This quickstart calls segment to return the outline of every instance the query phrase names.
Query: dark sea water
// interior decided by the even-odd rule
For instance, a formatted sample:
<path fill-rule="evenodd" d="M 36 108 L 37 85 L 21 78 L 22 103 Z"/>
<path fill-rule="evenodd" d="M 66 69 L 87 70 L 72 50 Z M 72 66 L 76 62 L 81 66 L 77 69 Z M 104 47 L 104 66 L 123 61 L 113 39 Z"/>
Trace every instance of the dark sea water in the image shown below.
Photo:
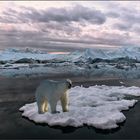
<path fill-rule="evenodd" d="M 25 138 L 28 139 L 30 138 L 35 139 L 40 138 L 57 139 L 111 139 L 140 139 L 140 102 L 139 102 L 132 108 L 128 111 L 124 111 L 124 113 L 126 117 L 127 118 L 125 122 L 121 123 L 119 128 L 111 130 L 101 130 L 86 126 L 78 128 L 70 127 L 49 127 L 48 125 L 44 124 L 45 125 L 36 124 L 33 122 L 28 120 L 28 119 L 21 116 L 22 113 L 18 111 L 20 107 L 27 103 L 31 103 L 35 101 L 34 97 L 34 93 L 37 86 L 43 79 L 46 79 L 46 77 L 18 78 L 7 78 L 1 77 L 0 80 L 0 134 L 0 138 L 3 139 L 10 139 L 8 138 L 21 139 Z M 140 86 L 140 80 L 127 80 L 117 79 L 92 79 L 88 80 L 80 78 L 72 78 L 71 76 L 71 78 L 73 82 L 73 86 L 80 85 L 87 87 L 91 85 L 106 85 L 119 86 L 123 85 L 119 82 L 124 81 L 124 86 Z M 57 79 L 70 78 L 68 77 L 61 77 L 53 78 L 53 77 L 50 79 Z"/>

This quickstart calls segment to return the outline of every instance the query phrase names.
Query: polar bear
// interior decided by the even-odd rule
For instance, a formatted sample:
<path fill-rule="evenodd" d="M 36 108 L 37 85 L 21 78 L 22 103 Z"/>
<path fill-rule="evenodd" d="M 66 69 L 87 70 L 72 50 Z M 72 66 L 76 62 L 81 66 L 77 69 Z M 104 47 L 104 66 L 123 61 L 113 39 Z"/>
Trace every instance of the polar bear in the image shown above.
<path fill-rule="evenodd" d="M 51 112 L 53 113 L 57 113 L 56 108 L 57 103 L 60 99 L 61 100 L 61 104 L 62 106 L 63 112 L 67 112 L 68 110 L 68 95 L 67 90 L 71 88 L 72 84 L 71 80 L 67 79 L 67 80 L 60 81 L 48 80 L 44 80 L 39 86 L 36 90 L 35 94 L 38 108 L 38 113 L 41 114 L 42 114 L 48 111 L 48 105 L 50 105 Z"/>

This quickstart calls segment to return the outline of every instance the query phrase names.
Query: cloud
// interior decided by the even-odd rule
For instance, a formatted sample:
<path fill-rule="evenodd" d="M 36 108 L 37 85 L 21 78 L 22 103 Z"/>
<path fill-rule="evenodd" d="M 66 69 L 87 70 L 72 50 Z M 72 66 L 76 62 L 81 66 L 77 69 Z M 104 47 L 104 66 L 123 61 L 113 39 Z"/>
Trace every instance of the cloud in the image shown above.
<path fill-rule="evenodd" d="M 138 35 L 139 37 L 140 33 L 140 28 L 139 24 L 136 24 L 132 27 L 131 31 Z"/>
<path fill-rule="evenodd" d="M 139 33 L 140 12 L 137 9 L 127 6 L 115 3 L 115 2 L 109 2 L 109 4 L 105 3 L 101 6 L 105 8 L 99 8 L 96 4 L 92 6 L 83 5 L 70 5 L 66 7 L 62 7 L 56 8 L 57 7 L 52 7 L 45 9 L 39 9 L 31 7 L 15 7 L 6 9 L 0 16 L 0 29 L 4 29 L 0 31 L 0 42 L 1 46 L 6 47 L 22 47 L 43 48 L 51 50 L 70 51 L 83 48 L 103 46 L 111 47 L 112 46 L 118 47 L 119 46 L 132 46 L 140 43 L 138 35 Z"/>
<path fill-rule="evenodd" d="M 6 47 L 21 47 L 21 48 L 25 47 L 29 47 L 33 48 L 50 50 L 63 51 L 73 51 L 78 49 L 79 50 L 86 48 L 102 46 L 106 47 L 119 46 L 124 46 L 133 45 L 133 42 L 132 44 L 130 40 L 129 42 L 129 37 L 125 35 L 111 34 L 106 34 L 102 35 L 105 37 L 96 37 L 85 35 L 84 35 L 79 38 L 75 38 L 59 37 L 54 37 L 46 35 L 46 32 L 38 32 L 24 31 L 20 32 L 16 30 L 7 31 L 3 30 L 0 30 L 0 42 L 1 46 Z M 3 41 L 4 40 L 6 41 Z"/>
<path fill-rule="evenodd" d="M 101 11 L 97 10 L 93 7 L 94 8 L 85 7 L 81 5 L 76 5 L 72 7 L 62 8 L 49 8 L 45 10 L 38 10 L 34 8 L 28 7 L 21 7 L 21 10 L 23 11 L 17 11 L 10 8 L 5 12 L 3 12 L 4 17 L 0 17 L 0 22 L 4 22 L 6 23 L 8 22 L 15 23 L 17 19 L 17 22 L 38 22 L 43 22 L 47 23 L 53 21 L 62 23 L 63 22 L 88 22 L 92 24 L 102 24 L 106 21 L 106 17 L 105 16 Z"/>
<path fill-rule="evenodd" d="M 116 18 L 118 18 L 118 20 L 111 26 L 115 29 L 117 29 L 121 31 L 133 31 L 130 29 L 134 28 L 132 27 L 136 25 L 134 24 L 139 24 L 140 22 L 140 12 L 139 10 L 135 8 L 130 5 L 127 6 L 117 5 L 116 6 L 114 9 L 112 7 L 110 10 L 106 15 L 106 16 Z"/>
<path fill-rule="evenodd" d="M 123 31 L 127 31 L 130 30 L 133 25 L 130 23 L 123 22 L 121 23 L 117 23 L 113 24 L 113 28 Z"/>
<path fill-rule="evenodd" d="M 109 12 L 106 13 L 106 16 L 110 18 L 119 18 L 120 16 L 120 14 L 118 13 L 109 11 Z"/>

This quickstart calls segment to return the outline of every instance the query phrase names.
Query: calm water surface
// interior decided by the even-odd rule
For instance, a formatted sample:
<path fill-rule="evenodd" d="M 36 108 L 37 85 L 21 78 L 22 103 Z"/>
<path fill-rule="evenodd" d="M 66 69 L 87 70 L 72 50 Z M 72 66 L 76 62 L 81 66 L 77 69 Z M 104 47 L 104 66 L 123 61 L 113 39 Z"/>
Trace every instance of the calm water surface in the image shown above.
<path fill-rule="evenodd" d="M 119 128 L 112 130 L 106 130 L 104 131 L 96 129 L 95 128 L 86 126 L 78 128 L 68 127 L 50 127 L 44 124 L 45 125 L 36 124 L 33 122 L 21 116 L 21 112 L 18 111 L 20 107 L 27 103 L 32 103 L 34 100 L 34 93 L 37 85 L 44 79 L 46 79 L 45 77 L 23 78 L 6 78 L 2 77 L 4 78 L 0 78 L 0 131 L 0 138 L 13 138 L 17 139 L 26 138 L 41 138 L 70 139 L 93 139 L 93 138 L 97 139 L 101 138 L 102 139 L 133 139 L 135 138 L 140 139 L 140 102 L 139 102 L 132 108 L 128 111 L 123 112 L 127 118 L 125 122 L 121 124 Z M 86 88 L 87 87 L 91 85 L 102 85 L 102 84 L 106 85 L 121 86 L 120 81 L 123 81 L 125 86 L 140 86 L 140 81 L 138 80 L 130 80 L 132 81 L 127 80 L 127 81 L 119 79 L 112 79 L 104 80 L 99 79 L 93 80 L 91 79 L 87 81 L 79 78 L 70 78 L 74 81 L 73 86 L 79 85 L 83 84 Z M 61 79 L 61 77 L 60 77 L 56 79 Z M 80 81 L 85 81 L 83 82 Z"/>

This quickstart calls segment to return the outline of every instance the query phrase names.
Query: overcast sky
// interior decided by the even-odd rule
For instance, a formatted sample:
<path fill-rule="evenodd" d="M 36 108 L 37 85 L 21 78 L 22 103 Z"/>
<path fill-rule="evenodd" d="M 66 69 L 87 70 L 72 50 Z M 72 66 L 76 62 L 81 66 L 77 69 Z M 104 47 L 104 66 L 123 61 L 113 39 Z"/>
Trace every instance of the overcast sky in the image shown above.
<path fill-rule="evenodd" d="M 31 1 L 0 1 L 0 49 L 12 47 L 18 47 L 22 48 L 29 47 L 40 49 L 46 49 L 49 51 L 71 51 L 84 48 L 108 48 L 128 46 L 139 46 L 140 42 L 140 1 L 85 1 L 87 2 L 81 1 Z"/>

